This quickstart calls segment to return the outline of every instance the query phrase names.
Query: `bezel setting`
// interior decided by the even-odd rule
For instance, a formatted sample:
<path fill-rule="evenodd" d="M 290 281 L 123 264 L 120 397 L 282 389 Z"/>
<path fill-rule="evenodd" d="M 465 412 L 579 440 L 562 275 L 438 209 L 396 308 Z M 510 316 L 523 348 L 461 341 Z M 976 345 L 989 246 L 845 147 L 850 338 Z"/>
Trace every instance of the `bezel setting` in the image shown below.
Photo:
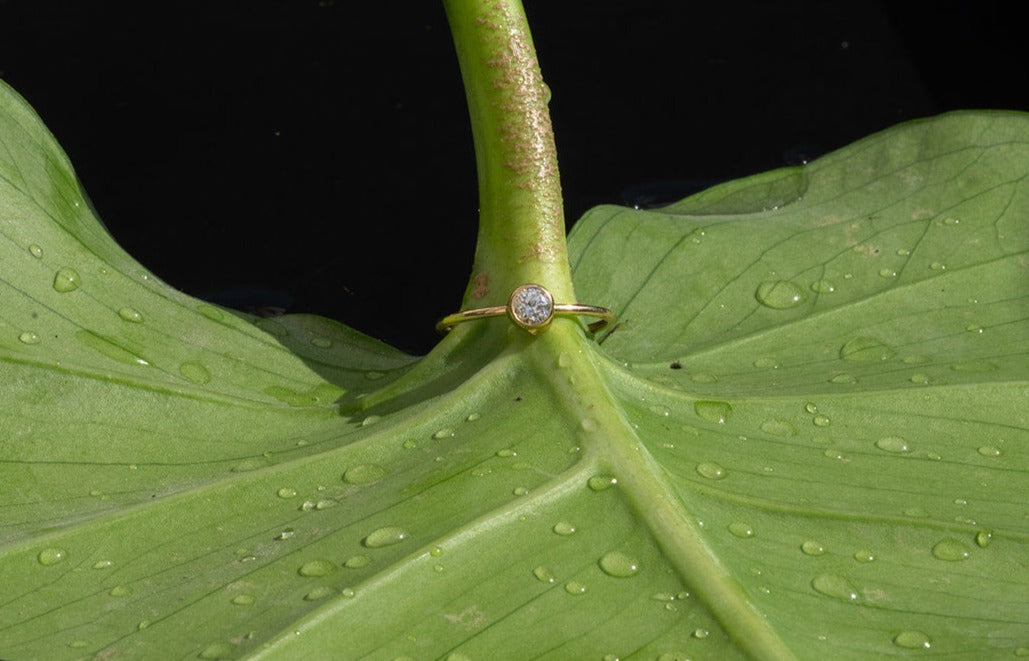
<path fill-rule="evenodd" d="M 507 307 L 507 314 L 514 324 L 533 335 L 540 333 L 550 325 L 554 315 L 554 304 L 553 297 L 547 289 L 537 284 L 529 283 L 520 286 L 513 291 L 509 299 Z"/>

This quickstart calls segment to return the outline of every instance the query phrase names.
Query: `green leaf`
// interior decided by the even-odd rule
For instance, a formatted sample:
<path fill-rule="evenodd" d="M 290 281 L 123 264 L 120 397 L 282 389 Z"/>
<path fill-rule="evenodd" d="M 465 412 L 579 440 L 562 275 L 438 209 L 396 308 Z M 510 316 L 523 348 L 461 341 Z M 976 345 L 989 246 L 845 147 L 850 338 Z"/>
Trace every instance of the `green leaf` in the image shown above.
<path fill-rule="evenodd" d="M 599 207 L 577 225 L 568 245 L 579 299 L 617 310 L 621 323 L 599 343 L 588 341 L 575 321 L 560 318 L 546 334 L 534 339 L 496 319 L 467 324 L 418 361 L 330 321 L 308 316 L 260 320 L 202 303 L 167 287 L 116 246 L 92 212 L 62 151 L 25 103 L 5 86 L 0 89 L 0 599 L 0 657 L 410 658 L 866 658 L 911 653 L 976 658 L 1029 652 L 1029 436 L 1027 423 L 1029 123 L 1025 114 L 955 114 L 893 128 L 805 166 L 728 183 L 656 212 Z"/>

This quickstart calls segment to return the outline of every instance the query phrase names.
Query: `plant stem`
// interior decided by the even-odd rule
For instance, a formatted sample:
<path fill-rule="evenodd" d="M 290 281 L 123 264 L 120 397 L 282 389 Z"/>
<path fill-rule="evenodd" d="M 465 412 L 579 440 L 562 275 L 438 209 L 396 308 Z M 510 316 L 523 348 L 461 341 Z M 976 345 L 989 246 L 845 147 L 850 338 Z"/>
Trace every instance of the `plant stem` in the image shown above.
<path fill-rule="evenodd" d="M 519 0 L 444 0 L 466 90 L 478 169 L 480 217 L 474 269 L 464 300 L 464 308 L 505 304 L 509 293 L 520 284 L 535 282 L 548 288 L 558 302 L 575 301 L 566 251 L 563 207 L 555 145 L 548 108 L 549 90 L 544 84 L 523 7 Z"/>

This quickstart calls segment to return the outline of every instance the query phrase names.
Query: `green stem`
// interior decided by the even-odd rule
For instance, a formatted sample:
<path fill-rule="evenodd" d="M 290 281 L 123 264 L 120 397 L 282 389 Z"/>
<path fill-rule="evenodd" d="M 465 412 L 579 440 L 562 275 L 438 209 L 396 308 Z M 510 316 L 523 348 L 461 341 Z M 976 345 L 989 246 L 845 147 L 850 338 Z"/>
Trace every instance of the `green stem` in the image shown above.
<path fill-rule="evenodd" d="M 466 90 L 478 168 L 480 219 L 474 269 L 464 300 L 464 308 L 505 304 L 509 293 L 519 285 L 531 281 L 547 287 L 558 302 L 575 301 L 566 251 L 563 207 L 555 146 L 548 108 L 549 91 L 543 81 L 525 14 L 519 0 L 444 0 Z"/>

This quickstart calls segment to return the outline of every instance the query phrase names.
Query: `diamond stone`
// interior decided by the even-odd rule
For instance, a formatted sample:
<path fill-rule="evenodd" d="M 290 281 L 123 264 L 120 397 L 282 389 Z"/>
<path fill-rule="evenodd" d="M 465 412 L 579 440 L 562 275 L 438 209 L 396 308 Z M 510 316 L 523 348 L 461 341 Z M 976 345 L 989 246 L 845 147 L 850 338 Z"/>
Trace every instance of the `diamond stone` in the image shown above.
<path fill-rule="evenodd" d="M 527 330 L 538 328 L 548 323 L 554 312 L 553 300 L 549 292 L 539 285 L 529 284 L 520 287 L 513 292 L 509 304 L 509 311 L 514 321 Z"/>

